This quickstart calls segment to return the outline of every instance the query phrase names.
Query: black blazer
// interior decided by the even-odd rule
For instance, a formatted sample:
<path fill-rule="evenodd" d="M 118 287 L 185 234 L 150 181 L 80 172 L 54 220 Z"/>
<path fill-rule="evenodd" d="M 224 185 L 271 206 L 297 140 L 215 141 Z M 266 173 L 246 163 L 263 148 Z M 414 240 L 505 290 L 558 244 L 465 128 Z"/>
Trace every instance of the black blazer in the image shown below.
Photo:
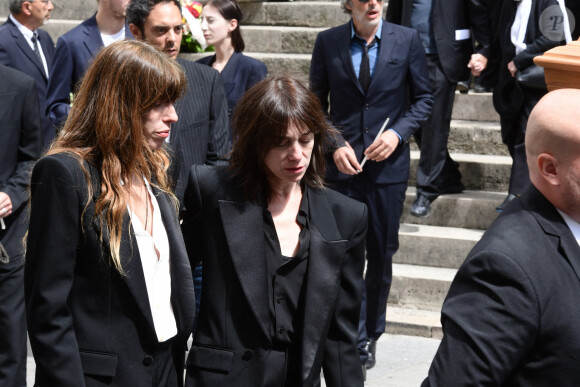
<path fill-rule="evenodd" d="M 490 54 L 490 45 L 492 38 L 489 11 L 483 0 L 433 0 L 431 21 L 440 63 L 449 82 L 457 82 L 467 79 L 469 75 L 468 63 L 473 52 L 473 43 L 471 38 L 459 40 L 456 39 L 456 30 L 472 29 L 473 37 L 479 44 L 479 52 L 488 58 Z M 389 0 L 387 11 L 386 20 L 401 25 L 410 26 L 413 0 Z"/>
<path fill-rule="evenodd" d="M 559 212 L 531 185 L 527 191 L 497 219 L 470 253 L 456 275 L 442 309 L 443 339 L 423 386 L 577 386 L 580 379 L 580 332 L 577 325 L 580 320 L 579 296 L 580 292 L 580 247 Z"/>
<path fill-rule="evenodd" d="M 185 199 L 186 213 L 182 227 L 192 267 L 202 258 L 204 279 L 199 317 L 187 363 L 186 386 L 220 386 L 253 387 L 262 386 L 267 357 L 272 347 L 270 331 L 271 321 L 269 306 L 262 206 L 244 200 L 236 184 L 225 167 L 192 167 Z M 305 295 L 303 323 L 304 333 L 300 344 L 299 374 L 300 386 L 319 386 L 321 366 L 328 386 L 363 386 L 362 375 L 357 348 L 358 326 L 361 293 L 361 281 L 364 263 L 364 243 L 367 225 L 367 211 L 364 205 L 330 190 L 319 190 L 308 188 L 311 235 L 308 266 L 303 291 Z"/>
<path fill-rule="evenodd" d="M 158 343 L 154 328 L 140 256 L 128 214 L 125 215 L 120 254 L 126 276 L 122 277 L 109 261 L 107 235 L 101 235 L 99 220 L 94 217 L 94 202 L 99 194 L 99 188 L 89 199 L 86 178 L 78 162 L 73 156 L 62 153 L 41 158 L 34 167 L 31 188 L 31 209 L 25 269 L 25 287 L 28 330 L 36 365 L 36 384 L 43 386 L 152 386 L 155 352 Z M 154 189 L 169 240 L 171 273 L 171 300 L 178 330 L 173 347 L 176 371 L 182 376 L 185 342 L 191 330 L 194 316 L 194 294 L 191 272 L 180 230 L 176 210 L 166 194 Z M 95 187 L 100 188 L 99 171 L 86 163 Z"/>
<path fill-rule="evenodd" d="M 0 241 L 5 247 L 10 258 L 22 257 L 24 251 L 22 241 L 27 229 L 27 216 L 26 205 L 28 198 L 28 189 L 32 167 L 35 161 L 39 157 L 41 148 L 41 124 L 37 93 L 34 79 L 14 69 L 0 65 L 0 132 L 2 136 L 0 143 L 0 192 L 6 193 L 10 198 L 13 208 L 13 214 L 3 219 L 6 225 L 6 230 L 0 229 Z"/>
<path fill-rule="evenodd" d="M 425 54 L 417 32 L 409 28 L 398 26 L 387 22 L 383 23 L 379 54 L 369 88 L 366 95 L 362 90 L 354 71 L 350 50 L 351 32 L 351 21 L 341 26 L 329 29 L 318 34 L 312 56 L 310 72 L 310 84 L 334 126 L 338 129 L 353 148 L 358 160 L 362 160 L 364 150 L 371 145 L 387 117 L 390 117 L 388 128 L 396 130 L 402 138 L 403 142 L 390 157 L 381 162 L 370 162 L 365 167 L 365 171 L 373 182 L 381 184 L 406 183 L 409 177 L 410 154 L 408 144 L 409 139 L 431 113 L 432 97 L 426 64 Z M 348 179 L 352 176 L 341 174 L 331 160 L 328 164 L 327 178 L 331 181 Z M 406 105 L 405 100 L 410 100 L 410 106 Z"/>
<path fill-rule="evenodd" d="M 177 182 L 176 195 L 181 202 L 187 183 L 188 174 L 192 165 L 206 164 L 211 165 L 227 164 L 229 128 L 227 110 L 227 103 L 220 74 L 216 70 L 201 64 L 178 58 L 178 62 L 184 69 L 187 80 L 187 87 L 185 96 L 178 100 L 175 104 L 178 120 L 171 128 L 170 141 L 177 151 L 181 163 L 179 177 Z"/>
<path fill-rule="evenodd" d="M 267 73 L 267 69 L 265 64 L 255 59 L 244 55 L 240 52 L 235 52 L 229 60 L 221 73 L 228 105 L 228 116 L 231 116 L 236 104 L 246 91 L 254 85 L 266 77 Z M 196 62 L 211 66 L 215 60 L 215 54 L 200 59 Z"/>
<path fill-rule="evenodd" d="M 47 145 L 54 135 L 44 109 L 46 105 L 48 78 L 42 64 L 16 25 L 9 19 L 0 27 L 0 63 L 15 69 L 21 71 L 35 79 L 37 88 L 39 107 L 42 123 L 42 133 L 44 145 Z M 39 41 L 47 63 L 48 71 L 51 72 L 54 53 L 54 42 L 48 33 L 40 29 L 36 29 L 39 35 Z"/>

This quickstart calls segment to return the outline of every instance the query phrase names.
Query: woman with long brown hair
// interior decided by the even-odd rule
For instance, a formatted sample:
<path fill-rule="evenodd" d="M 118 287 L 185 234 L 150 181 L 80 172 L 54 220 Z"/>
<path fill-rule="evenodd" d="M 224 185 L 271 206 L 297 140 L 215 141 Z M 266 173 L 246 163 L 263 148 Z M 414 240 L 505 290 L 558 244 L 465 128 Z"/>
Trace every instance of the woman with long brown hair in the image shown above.
<path fill-rule="evenodd" d="M 36 363 L 36 384 L 52 386 L 127 385 L 181 386 L 185 344 L 193 319 L 193 291 L 191 273 L 179 227 L 176 199 L 171 192 L 167 171 L 171 158 L 163 145 L 170 132 L 171 123 L 178 119 L 172 103 L 183 94 L 185 83 L 184 73 L 175 62 L 145 43 L 134 41 L 123 41 L 111 45 L 100 52 L 84 76 L 65 126 L 45 156 L 38 161 L 32 173 L 30 223 L 27 243 L 25 285 L 29 336 Z"/>
<path fill-rule="evenodd" d="M 289 76 L 278 76 L 264 80 L 248 91 L 240 101 L 234 116 L 234 141 L 230 167 L 193 166 L 184 200 L 186 211 L 182 228 L 192 266 L 203 258 L 203 284 L 199 317 L 188 359 L 186 386 L 240 387 L 273 386 L 319 386 L 322 367 L 327 386 L 362 386 L 363 382 L 357 344 L 367 213 L 365 205 L 323 188 L 325 139 L 333 133 L 323 114 L 318 100 L 303 83 Z"/>

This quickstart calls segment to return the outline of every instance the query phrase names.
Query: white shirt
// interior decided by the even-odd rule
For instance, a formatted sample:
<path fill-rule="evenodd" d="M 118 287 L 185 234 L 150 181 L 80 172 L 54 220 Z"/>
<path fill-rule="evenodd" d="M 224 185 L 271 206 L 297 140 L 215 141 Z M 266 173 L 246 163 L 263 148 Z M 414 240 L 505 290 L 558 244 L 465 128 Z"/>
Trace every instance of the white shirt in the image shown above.
<path fill-rule="evenodd" d="M 10 14 L 10 18 L 25 38 L 34 53 L 34 43 L 32 42 L 33 34 L 34 32 L 29 29 L 23 25 L 19 22 Z M 49 75 L 46 59 L 42 49 L 42 45 L 41 45 L 39 40 L 37 40 L 37 43 L 46 77 L 48 78 L 48 73 Z"/>
<path fill-rule="evenodd" d="M 580 245 L 580 224 L 563 212 L 557 209 L 557 210 L 564 220 L 568 227 L 571 231 L 578 244 Z"/>
<path fill-rule="evenodd" d="M 125 37 L 125 26 L 123 26 L 123 28 L 118 32 L 112 35 L 108 35 L 101 33 L 101 37 L 104 45 L 104 47 L 106 47 L 113 43 L 124 39 Z"/>
<path fill-rule="evenodd" d="M 145 181 L 147 192 L 153 205 L 152 222 L 152 236 L 145 230 L 141 222 L 132 210 L 128 207 L 137 243 L 143 269 L 149 301 L 156 333 L 159 342 L 165 342 L 177 334 L 176 322 L 171 303 L 171 283 L 169 243 L 166 231 L 161 216 L 158 203 L 150 188 L 149 183 Z M 155 247 L 159 253 L 158 259 Z"/>

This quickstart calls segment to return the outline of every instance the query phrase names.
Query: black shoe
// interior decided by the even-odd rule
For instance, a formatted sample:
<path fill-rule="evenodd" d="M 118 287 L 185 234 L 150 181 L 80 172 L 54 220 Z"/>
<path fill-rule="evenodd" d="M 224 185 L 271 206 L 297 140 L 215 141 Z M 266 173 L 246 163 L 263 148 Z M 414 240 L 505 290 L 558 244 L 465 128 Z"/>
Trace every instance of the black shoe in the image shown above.
<path fill-rule="evenodd" d="M 496 207 L 496 211 L 499 213 L 503 212 L 504 208 L 505 209 L 509 202 L 510 202 L 516 198 L 517 196 L 514 194 L 508 194 L 506 198 L 504 200 L 500 205 Z"/>
<path fill-rule="evenodd" d="M 464 184 L 459 180 L 450 184 L 445 184 L 443 188 L 440 191 L 441 194 L 455 194 L 463 192 L 465 188 Z"/>
<path fill-rule="evenodd" d="M 473 89 L 475 93 L 484 93 L 491 92 L 491 88 L 488 88 L 482 85 L 476 83 Z"/>
<path fill-rule="evenodd" d="M 467 94 L 469 90 L 470 86 L 470 81 L 472 79 L 468 79 L 470 80 L 463 81 L 458 82 L 457 85 L 456 90 L 457 90 L 462 94 Z"/>
<path fill-rule="evenodd" d="M 365 347 L 365 349 L 368 353 L 368 357 L 366 362 L 365 365 L 366 369 L 370 369 L 374 367 L 376 363 L 376 340 L 374 339 L 369 339 Z"/>
<path fill-rule="evenodd" d="M 418 217 L 423 218 L 428 216 L 430 211 L 430 202 L 425 196 L 420 193 L 418 193 L 415 200 L 412 205 L 410 211 L 412 215 Z"/>

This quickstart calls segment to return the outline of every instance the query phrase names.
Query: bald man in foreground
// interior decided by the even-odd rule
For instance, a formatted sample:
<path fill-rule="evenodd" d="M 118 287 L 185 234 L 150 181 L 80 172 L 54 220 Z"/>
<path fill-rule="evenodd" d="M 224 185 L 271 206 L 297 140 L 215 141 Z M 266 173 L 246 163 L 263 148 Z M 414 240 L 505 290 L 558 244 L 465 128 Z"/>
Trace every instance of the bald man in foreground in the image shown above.
<path fill-rule="evenodd" d="M 443 338 L 423 386 L 580 386 L 580 108 L 580 90 L 565 89 L 548 93 L 534 108 L 528 122 L 525 143 L 532 186 L 509 205 L 488 230 L 470 253 L 454 279 L 442 309 Z"/>

